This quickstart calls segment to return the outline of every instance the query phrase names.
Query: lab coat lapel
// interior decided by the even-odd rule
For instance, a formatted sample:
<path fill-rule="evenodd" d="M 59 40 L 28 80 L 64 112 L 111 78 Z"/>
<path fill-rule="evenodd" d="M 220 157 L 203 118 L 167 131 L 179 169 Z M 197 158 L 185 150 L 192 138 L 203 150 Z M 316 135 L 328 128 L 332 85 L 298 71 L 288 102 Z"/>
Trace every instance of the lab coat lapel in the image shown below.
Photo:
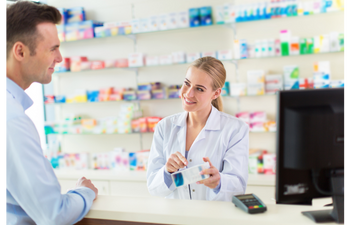
<path fill-rule="evenodd" d="M 186 130 L 187 126 L 186 125 L 186 121 L 188 113 L 189 112 L 183 112 L 178 118 L 176 122 L 175 120 L 175 124 L 177 127 L 178 131 L 176 135 L 177 137 L 178 144 L 180 147 L 180 149 L 178 151 L 184 156 L 185 156 L 186 140 Z"/>

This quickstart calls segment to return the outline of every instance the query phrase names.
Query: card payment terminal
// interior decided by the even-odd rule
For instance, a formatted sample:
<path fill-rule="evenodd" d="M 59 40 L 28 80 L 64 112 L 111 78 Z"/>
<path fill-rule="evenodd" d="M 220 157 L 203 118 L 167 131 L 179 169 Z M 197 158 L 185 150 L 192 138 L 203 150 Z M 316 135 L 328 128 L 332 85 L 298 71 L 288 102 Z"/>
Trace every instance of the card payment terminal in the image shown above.
<path fill-rule="evenodd" d="M 246 194 L 242 195 L 237 195 L 232 197 L 232 201 L 235 205 L 237 207 L 250 214 L 265 212 L 267 209 L 266 205 L 255 195 L 253 194 Z"/>

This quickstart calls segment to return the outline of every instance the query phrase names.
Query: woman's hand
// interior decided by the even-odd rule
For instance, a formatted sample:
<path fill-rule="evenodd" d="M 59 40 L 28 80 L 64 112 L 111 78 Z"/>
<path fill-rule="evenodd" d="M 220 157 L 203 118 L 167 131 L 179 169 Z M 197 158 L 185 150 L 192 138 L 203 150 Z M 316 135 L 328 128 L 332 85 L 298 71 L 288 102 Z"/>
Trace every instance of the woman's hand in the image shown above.
<path fill-rule="evenodd" d="M 210 177 L 201 181 L 198 181 L 197 184 L 203 184 L 208 187 L 212 189 L 216 188 L 220 182 L 221 177 L 219 171 L 213 166 L 208 157 L 203 157 L 203 161 L 205 162 L 209 162 L 210 168 L 208 169 L 203 170 L 200 174 L 208 174 Z"/>
<path fill-rule="evenodd" d="M 175 152 L 177 153 L 172 154 L 169 158 L 166 164 L 166 170 L 170 173 L 172 173 L 178 171 L 178 169 L 183 168 L 188 165 L 188 161 L 187 160 L 180 152 Z"/>

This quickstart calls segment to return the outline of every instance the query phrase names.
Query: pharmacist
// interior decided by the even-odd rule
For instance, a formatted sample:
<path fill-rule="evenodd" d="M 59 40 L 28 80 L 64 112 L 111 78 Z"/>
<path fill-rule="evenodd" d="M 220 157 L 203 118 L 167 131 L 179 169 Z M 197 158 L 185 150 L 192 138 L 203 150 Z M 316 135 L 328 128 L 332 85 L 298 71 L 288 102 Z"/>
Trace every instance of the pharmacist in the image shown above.
<path fill-rule="evenodd" d="M 61 15 L 56 8 L 46 5 L 40 5 L 27 1 L 19 1 L 7 7 L 7 58 L 6 62 L 7 70 L 7 111 L 6 118 L 7 122 L 6 161 L 6 181 L 7 225 L 18 224 L 73 224 L 80 220 L 86 215 L 99 192 L 92 183 L 84 177 L 78 180 L 76 187 L 65 194 L 61 194 L 61 188 L 50 163 L 44 156 L 40 144 L 39 136 L 34 124 L 24 111 L 34 103 L 24 91 L 34 82 L 48 84 L 51 80 L 55 64 L 63 60 L 59 50 L 59 42 L 56 25 L 61 21 Z"/>
<path fill-rule="evenodd" d="M 156 127 L 153 139 L 149 160 L 147 174 L 147 182 L 148 190 L 152 195 L 175 199 L 213 200 L 220 201 L 231 201 L 232 196 L 245 193 L 248 176 L 248 155 L 249 129 L 247 124 L 237 118 L 222 112 L 221 89 L 224 85 L 226 77 L 226 72 L 222 62 L 212 57 L 204 57 L 197 60 L 189 67 L 180 92 L 184 112 L 167 117 L 160 121 Z M 176 188 L 170 175 L 182 168 L 189 168 L 209 161 L 210 168 L 202 172 L 211 176 L 199 182 Z"/>

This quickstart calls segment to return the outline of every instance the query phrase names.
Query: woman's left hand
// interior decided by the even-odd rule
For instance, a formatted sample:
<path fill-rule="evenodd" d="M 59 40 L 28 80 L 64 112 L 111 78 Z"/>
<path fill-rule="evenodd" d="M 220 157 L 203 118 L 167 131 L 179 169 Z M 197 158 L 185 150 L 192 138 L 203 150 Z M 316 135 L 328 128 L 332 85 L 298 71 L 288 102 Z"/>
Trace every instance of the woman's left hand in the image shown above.
<path fill-rule="evenodd" d="M 208 187 L 212 189 L 216 188 L 217 186 L 220 182 L 221 177 L 219 172 L 218 169 L 213 166 L 208 157 L 203 157 L 203 161 L 205 162 L 209 162 L 210 168 L 208 169 L 203 170 L 200 174 L 208 174 L 210 177 L 201 181 L 198 181 L 197 184 L 203 184 Z"/>

